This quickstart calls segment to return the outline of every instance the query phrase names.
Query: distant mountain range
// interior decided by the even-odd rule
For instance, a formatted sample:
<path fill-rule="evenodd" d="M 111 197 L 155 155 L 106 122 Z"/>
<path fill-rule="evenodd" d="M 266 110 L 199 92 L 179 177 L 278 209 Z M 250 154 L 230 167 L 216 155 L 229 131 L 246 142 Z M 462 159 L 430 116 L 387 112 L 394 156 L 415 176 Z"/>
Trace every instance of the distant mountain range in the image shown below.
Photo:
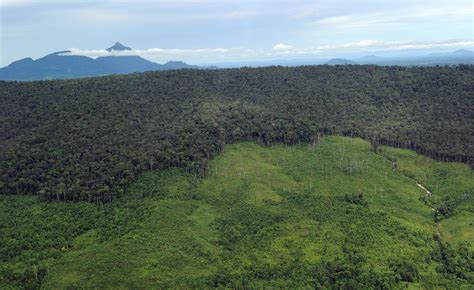
<path fill-rule="evenodd" d="M 187 63 L 180 61 L 169 61 L 164 64 L 160 64 L 152 62 L 141 57 L 132 55 L 128 56 L 107 56 L 94 59 L 86 56 L 68 55 L 71 51 L 67 50 L 53 53 L 39 59 L 25 58 L 14 62 L 7 66 L 0 69 L 0 80 L 13 80 L 22 81 L 77 78 L 118 74 L 124 74 L 136 72 L 178 69 L 189 68 L 209 68 L 186 64 Z M 125 46 L 118 42 L 106 50 L 110 52 L 131 50 L 131 48 Z"/>
<path fill-rule="evenodd" d="M 446 65 L 469 64 L 474 64 L 474 51 L 469 50 L 465 49 L 461 49 L 453 52 L 443 53 L 433 53 L 425 55 L 411 56 L 385 57 L 378 56 L 372 55 L 366 56 L 359 59 L 354 60 L 355 63 L 360 64 L 394 65 L 407 66 L 425 66 Z"/>
<path fill-rule="evenodd" d="M 401 55 L 390 54 L 376 55 L 369 55 L 361 57 L 341 57 L 329 59 L 321 57 L 313 58 L 302 58 L 290 59 L 253 61 L 239 62 L 230 62 L 215 64 L 218 68 L 237 67 L 241 67 L 245 66 L 250 67 L 262 67 L 276 65 L 286 66 L 317 65 L 344 65 L 369 64 L 385 66 L 391 66 L 395 65 L 402 66 L 426 66 L 447 65 L 470 64 L 474 64 L 474 51 L 465 49 L 461 49 L 453 52 L 438 53 L 434 53 L 423 55 L 415 55 L 411 54 Z"/>
<path fill-rule="evenodd" d="M 474 51 L 463 49 L 448 53 L 432 53 L 427 55 L 415 56 L 387 56 L 383 57 L 374 55 L 369 55 L 353 60 L 338 58 L 331 59 L 324 64 L 333 65 L 358 64 L 392 65 L 409 66 L 426 66 L 445 65 L 468 64 L 474 64 Z"/>
<path fill-rule="evenodd" d="M 71 51 L 59 51 L 38 59 L 26 58 L 16 61 L 7 66 L 0 69 L 0 80 L 13 80 L 22 81 L 77 78 L 118 74 L 125 74 L 137 72 L 182 69 L 188 68 L 195 69 L 208 69 L 238 67 L 248 66 L 253 67 L 260 67 L 276 65 L 288 66 L 311 65 L 355 65 L 360 64 L 412 66 L 424 66 L 470 64 L 474 64 L 474 51 L 463 49 L 447 53 L 433 53 L 425 55 L 407 55 L 403 56 L 389 55 L 380 56 L 372 55 L 351 59 L 345 58 L 333 58 L 329 60 L 321 58 L 290 59 L 247 62 L 236 62 L 222 63 L 207 67 L 191 65 L 181 61 L 169 61 L 164 64 L 159 64 L 134 55 L 112 56 L 99 57 L 95 59 L 86 56 L 70 55 Z M 107 48 L 107 52 L 128 51 L 133 49 L 117 42 L 111 47 Z"/>

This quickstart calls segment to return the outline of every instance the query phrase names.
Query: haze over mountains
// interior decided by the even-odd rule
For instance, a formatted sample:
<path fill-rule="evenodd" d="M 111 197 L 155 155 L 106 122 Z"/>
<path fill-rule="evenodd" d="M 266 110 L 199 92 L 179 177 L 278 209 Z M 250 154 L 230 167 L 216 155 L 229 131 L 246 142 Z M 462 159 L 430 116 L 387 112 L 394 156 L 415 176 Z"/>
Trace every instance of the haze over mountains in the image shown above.
<path fill-rule="evenodd" d="M 474 51 L 462 49 L 452 52 L 446 53 L 432 53 L 424 55 L 393 56 L 386 56 L 368 55 L 360 58 L 348 59 L 332 59 L 326 63 L 330 65 L 345 64 L 365 64 L 388 65 L 413 66 L 425 66 L 446 65 L 469 64 L 474 64 Z"/>
<path fill-rule="evenodd" d="M 452 52 L 432 53 L 427 52 L 424 54 L 379 54 L 381 55 L 370 54 L 363 56 L 345 56 L 323 57 L 273 60 L 260 61 L 238 62 L 229 62 L 214 64 L 219 67 L 240 67 L 244 66 L 255 67 L 262 67 L 274 65 L 290 66 L 311 65 L 345 65 L 349 64 L 353 65 L 374 64 L 372 65 L 391 66 L 395 65 L 404 66 L 426 66 L 447 65 L 470 64 L 474 64 L 474 51 L 466 49 L 460 49 Z"/>
<path fill-rule="evenodd" d="M 75 55 L 69 50 L 55 52 L 38 59 L 26 58 L 16 61 L 7 66 L 0 69 L 0 80 L 30 81 L 35 80 L 62 79 L 99 76 L 118 74 L 125 74 L 139 72 L 193 68 L 198 69 L 214 68 L 251 67 L 262 67 L 276 65 L 288 66 L 311 65 L 348 65 L 367 64 L 380 65 L 423 66 L 468 64 L 474 64 L 474 51 L 462 49 L 453 52 L 435 53 L 420 55 L 409 54 L 405 55 L 370 55 L 346 58 L 339 57 L 329 58 L 284 59 L 240 62 L 231 62 L 215 64 L 215 66 L 203 66 L 191 65 L 181 61 L 169 61 L 163 64 L 155 63 L 137 55 L 113 55 L 114 52 L 128 52 L 133 53 L 131 48 L 117 42 L 112 46 L 106 49 L 111 55 L 94 58 L 80 55 Z"/>
<path fill-rule="evenodd" d="M 368 64 L 391 65 L 416 66 L 426 66 L 445 65 L 468 64 L 474 64 L 474 51 L 465 49 L 460 49 L 453 52 L 443 53 L 432 53 L 424 55 L 417 55 L 401 57 L 384 57 L 373 55 L 369 55 L 359 59 L 355 59 L 355 62 L 359 64 Z"/>

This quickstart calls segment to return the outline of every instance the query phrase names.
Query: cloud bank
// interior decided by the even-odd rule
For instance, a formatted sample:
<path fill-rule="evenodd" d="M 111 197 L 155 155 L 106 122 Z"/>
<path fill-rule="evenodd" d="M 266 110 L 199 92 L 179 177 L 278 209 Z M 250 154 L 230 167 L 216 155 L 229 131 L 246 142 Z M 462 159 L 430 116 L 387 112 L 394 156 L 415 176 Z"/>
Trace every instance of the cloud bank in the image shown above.
<path fill-rule="evenodd" d="M 116 56 L 133 55 L 140 56 L 155 61 L 181 60 L 195 62 L 200 59 L 200 63 L 209 63 L 221 61 L 233 61 L 267 59 L 273 59 L 295 57 L 313 57 L 342 54 L 375 53 L 402 52 L 407 52 L 439 49 L 444 50 L 464 48 L 474 48 L 474 40 L 454 40 L 432 41 L 391 41 L 369 40 L 361 40 L 359 41 L 328 45 L 322 45 L 310 47 L 297 47 L 287 44 L 279 43 L 268 49 L 234 48 L 213 48 L 181 49 L 177 48 L 171 49 L 157 48 L 143 49 L 145 50 L 135 49 L 124 51 L 90 50 L 82 50 L 74 48 L 68 49 L 72 52 L 63 55 L 81 55 L 94 58 L 106 56 Z"/>
<path fill-rule="evenodd" d="M 23 57 L 37 58 L 54 51 L 69 47 L 85 49 L 107 47 L 114 41 L 119 40 L 133 47 L 154 49 L 133 50 L 133 53 L 154 60 L 181 59 L 193 63 L 265 58 L 300 57 L 346 52 L 419 50 L 431 48 L 468 47 L 474 36 L 474 8 L 470 0 L 317 0 L 164 0 L 0 0 L 0 67 Z M 81 53 L 96 57 L 106 55 L 103 51 L 75 49 L 73 53 Z"/>

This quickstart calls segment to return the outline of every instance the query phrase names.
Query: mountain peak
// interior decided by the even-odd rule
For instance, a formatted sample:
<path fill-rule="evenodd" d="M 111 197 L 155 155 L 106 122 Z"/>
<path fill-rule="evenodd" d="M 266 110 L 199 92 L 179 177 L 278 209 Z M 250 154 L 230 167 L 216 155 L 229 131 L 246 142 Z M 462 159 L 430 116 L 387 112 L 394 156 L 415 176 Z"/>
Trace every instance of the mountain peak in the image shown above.
<path fill-rule="evenodd" d="M 108 48 L 107 47 L 107 51 L 111 52 L 112 51 L 122 51 L 131 50 L 131 48 L 125 46 L 119 42 L 116 42 L 112 47 Z"/>
<path fill-rule="evenodd" d="M 460 49 L 455 51 L 454 50 L 453 54 L 472 54 L 473 52 L 473 51 L 466 49 Z"/>
<path fill-rule="evenodd" d="M 331 65 L 340 65 L 353 64 L 357 64 L 354 61 L 346 59 L 336 58 L 332 58 L 334 59 L 330 59 L 326 64 Z"/>
<path fill-rule="evenodd" d="M 369 59 L 375 59 L 382 58 L 376 55 L 372 55 L 374 54 L 370 55 L 367 55 L 362 58 Z"/>

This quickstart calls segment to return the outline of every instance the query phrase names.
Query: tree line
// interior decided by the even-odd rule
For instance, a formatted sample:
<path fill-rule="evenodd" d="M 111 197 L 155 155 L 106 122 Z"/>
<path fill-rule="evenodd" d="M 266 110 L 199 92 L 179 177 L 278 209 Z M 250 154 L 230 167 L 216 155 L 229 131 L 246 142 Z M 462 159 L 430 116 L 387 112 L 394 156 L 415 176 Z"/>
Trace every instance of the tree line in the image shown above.
<path fill-rule="evenodd" d="M 269 145 L 275 143 L 296 144 L 302 142 L 317 143 L 320 136 L 330 134 L 362 137 L 374 143 L 412 149 L 439 160 L 464 162 L 472 165 L 474 158 L 474 66 L 466 65 L 451 67 L 383 67 L 370 65 L 320 66 L 249 68 L 215 70 L 181 70 L 68 80 L 24 82 L 0 82 L 0 192 L 4 194 L 33 194 L 56 200 L 85 200 L 99 202 L 109 201 L 123 192 L 123 188 L 143 172 L 175 166 L 203 175 L 207 173 L 207 162 L 222 151 L 228 143 L 250 140 Z"/>

